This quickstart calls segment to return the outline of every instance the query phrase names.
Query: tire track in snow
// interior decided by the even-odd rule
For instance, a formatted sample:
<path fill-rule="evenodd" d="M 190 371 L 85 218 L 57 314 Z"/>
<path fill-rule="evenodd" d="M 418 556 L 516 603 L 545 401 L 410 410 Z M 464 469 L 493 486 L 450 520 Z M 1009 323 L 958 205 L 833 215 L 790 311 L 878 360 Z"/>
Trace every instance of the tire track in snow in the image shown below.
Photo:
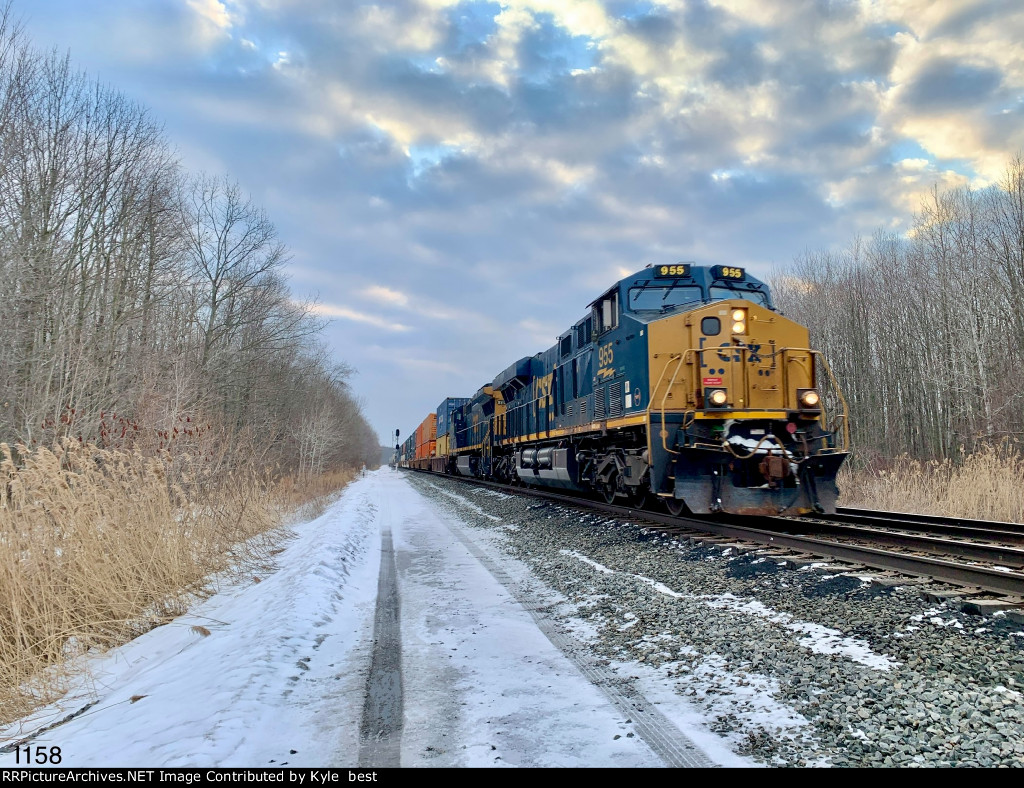
<path fill-rule="evenodd" d="M 401 738 L 403 725 L 403 695 L 401 663 L 400 605 L 395 558 L 390 524 L 391 514 L 389 501 L 382 495 L 380 499 L 382 529 L 381 540 L 381 559 L 373 637 L 374 641 L 360 730 L 359 765 L 363 767 L 400 767 Z"/>
<path fill-rule="evenodd" d="M 635 730 L 648 746 L 668 767 L 707 768 L 717 766 L 696 745 L 635 688 L 598 663 L 574 638 L 560 631 L 555 621 L 544 614 L 546 606 L 527 591 L 517 587 L 510 576 L 499 564 L 484 553 L 465 533 L 446 518 L 450 530 L 466 548 L 531 616 L 544 635 L 593 685 L 599 689 L 621 714 L 632 720 Z"/>

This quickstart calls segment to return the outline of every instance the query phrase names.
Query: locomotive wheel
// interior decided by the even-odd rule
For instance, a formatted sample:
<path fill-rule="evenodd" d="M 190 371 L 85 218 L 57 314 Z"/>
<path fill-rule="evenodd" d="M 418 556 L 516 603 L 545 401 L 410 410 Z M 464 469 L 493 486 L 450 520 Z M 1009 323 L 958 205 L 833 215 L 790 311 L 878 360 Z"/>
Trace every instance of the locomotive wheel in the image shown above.
<path fill-rule="evenodd" d="M 665 507 L 670 515 L 675 516 L 680 516 L 687 508 L 685 502 L 682 500 L 674 498 L 666 498 L 663 499 Z"/>
<path fill-rule="evenodd" d="M 646 484 L 643 483 L 633 488 L 630 498 L 632 507 L 639 509 L 647 509 L 650 503 L 650 492 Z"/>
<path fill-rule="evenodd" d="M 617 476 L 613 475 L 609 479 L 600 489 L 600 493 L 604 501 L 608 504 L 615 504 L 617 481 Z"/>

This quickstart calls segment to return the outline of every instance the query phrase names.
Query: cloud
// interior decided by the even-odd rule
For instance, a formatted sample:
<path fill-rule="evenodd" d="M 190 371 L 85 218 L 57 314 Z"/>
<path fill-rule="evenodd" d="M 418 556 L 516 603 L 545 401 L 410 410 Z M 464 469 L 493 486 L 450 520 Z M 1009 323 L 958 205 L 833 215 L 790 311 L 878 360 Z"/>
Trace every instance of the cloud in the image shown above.
<path fill-rule="evenodd" d="M 925 111 L 959 109 L 984 104 L 999 87 L 1002 81 L 1002 74 L 993 66 L 968 63 L 949 58 L 937 58 L 920 69 L 902 97 L 904 102 L 911 107 Z"/>
<path fill-rule="evenodd" d="M 359 368 L 372 420 L 414 424 L 443 397 L 470 393 L 515 359 L 545 349 L 615 279 L 648 263 L 683 260 L 745 265 L 758 275 L 810 248 L 845 244 L 854 233 L 871 234 L 878 226 L 904 232 L 931 186 L 992 182 L 1024 140 L 1024 4 L 1009 0 L 887 0 L 884 4 L 849 0 L 400 0 L 363 4 L 316 0 L 199 0 L 170 4 L 125 0 L 88 7 L 65 0 L 32 0 L 33 34 L 72 50 L 73 57 L 151 105 L 189 166 L 228 170 L 267 208 L 294 254 L 293 286 L 304 295 L 319 290 L 337 352 Z"/>
<path fill-rule="evenodd" d="M 377 316 L 357 311 L 344 306 L 327 304 L 315 304 L 311 308 L 314 313 L 326 317 L 340 318 L 367 324 L 392 332 L 403 332 L 411 330 L 408 326 Z"/>
<path fill-rule="evenodd" d="M 409 302 L 409 296 L 404 293 L 379 285 L 373 285 L 363 290 L 361 294 L 372 300 L 389 305 L 402 306 L 407 306 Z"/>
<path fill-rule="evenodd" d="M 211 29 L 225 33 L 231 30 L 233 23 L 232 15 L 225 4 L 219 0 L 186 0 L 186 3 Z"/>

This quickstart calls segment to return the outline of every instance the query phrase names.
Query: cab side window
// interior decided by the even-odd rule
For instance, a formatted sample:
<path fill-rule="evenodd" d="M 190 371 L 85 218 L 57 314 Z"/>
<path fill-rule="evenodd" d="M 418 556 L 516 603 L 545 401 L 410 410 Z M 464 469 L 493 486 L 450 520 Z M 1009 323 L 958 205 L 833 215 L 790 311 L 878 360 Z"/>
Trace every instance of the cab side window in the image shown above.
<path fill-rule="evenodd" d="M 615 291 L 595 304 L 594 313 L 593 317 L 597 328 L 597 333 L 601 334 L 618 326 L 618 292 Z"/>

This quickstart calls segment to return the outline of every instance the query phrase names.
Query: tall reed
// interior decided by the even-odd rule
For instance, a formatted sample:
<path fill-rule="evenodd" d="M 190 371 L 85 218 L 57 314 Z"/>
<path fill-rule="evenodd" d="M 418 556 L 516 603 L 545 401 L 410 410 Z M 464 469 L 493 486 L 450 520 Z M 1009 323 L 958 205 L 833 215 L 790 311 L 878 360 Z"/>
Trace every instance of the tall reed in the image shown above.
<path fill-rule="evenodd" d="M 840 504 L 846 506 L 1013 522 L 1024 522 L 1024 459 L 1016 448 L 1008 443 L 963 455 L 957 463 L 949 460 L 924 462 L 913 460 L 905 456 L 894 459 L 884 468 L 857 470 L 847 467 L 840 472 L 839 481 L 841 493 Z"/>
<path fill-rule="evenodd" d="M 212 574 L 231 569 L 246 571 L 268 558 L 271 542 L 267 533 L 282 520 L 280 497 L 268 474 L 255 470 L 213 471 L 200 460 L 167 453 L 150 456 L 66 440 L 51 449 L 0 444 L 0 721 L 11 721 L 65 689 L 65 666 L 78 655 L 119 644 L 182 612 L 189 599 L 202 592 Z M 284 503 L 291 506 L 301 502 L 301 489 Z"/>

